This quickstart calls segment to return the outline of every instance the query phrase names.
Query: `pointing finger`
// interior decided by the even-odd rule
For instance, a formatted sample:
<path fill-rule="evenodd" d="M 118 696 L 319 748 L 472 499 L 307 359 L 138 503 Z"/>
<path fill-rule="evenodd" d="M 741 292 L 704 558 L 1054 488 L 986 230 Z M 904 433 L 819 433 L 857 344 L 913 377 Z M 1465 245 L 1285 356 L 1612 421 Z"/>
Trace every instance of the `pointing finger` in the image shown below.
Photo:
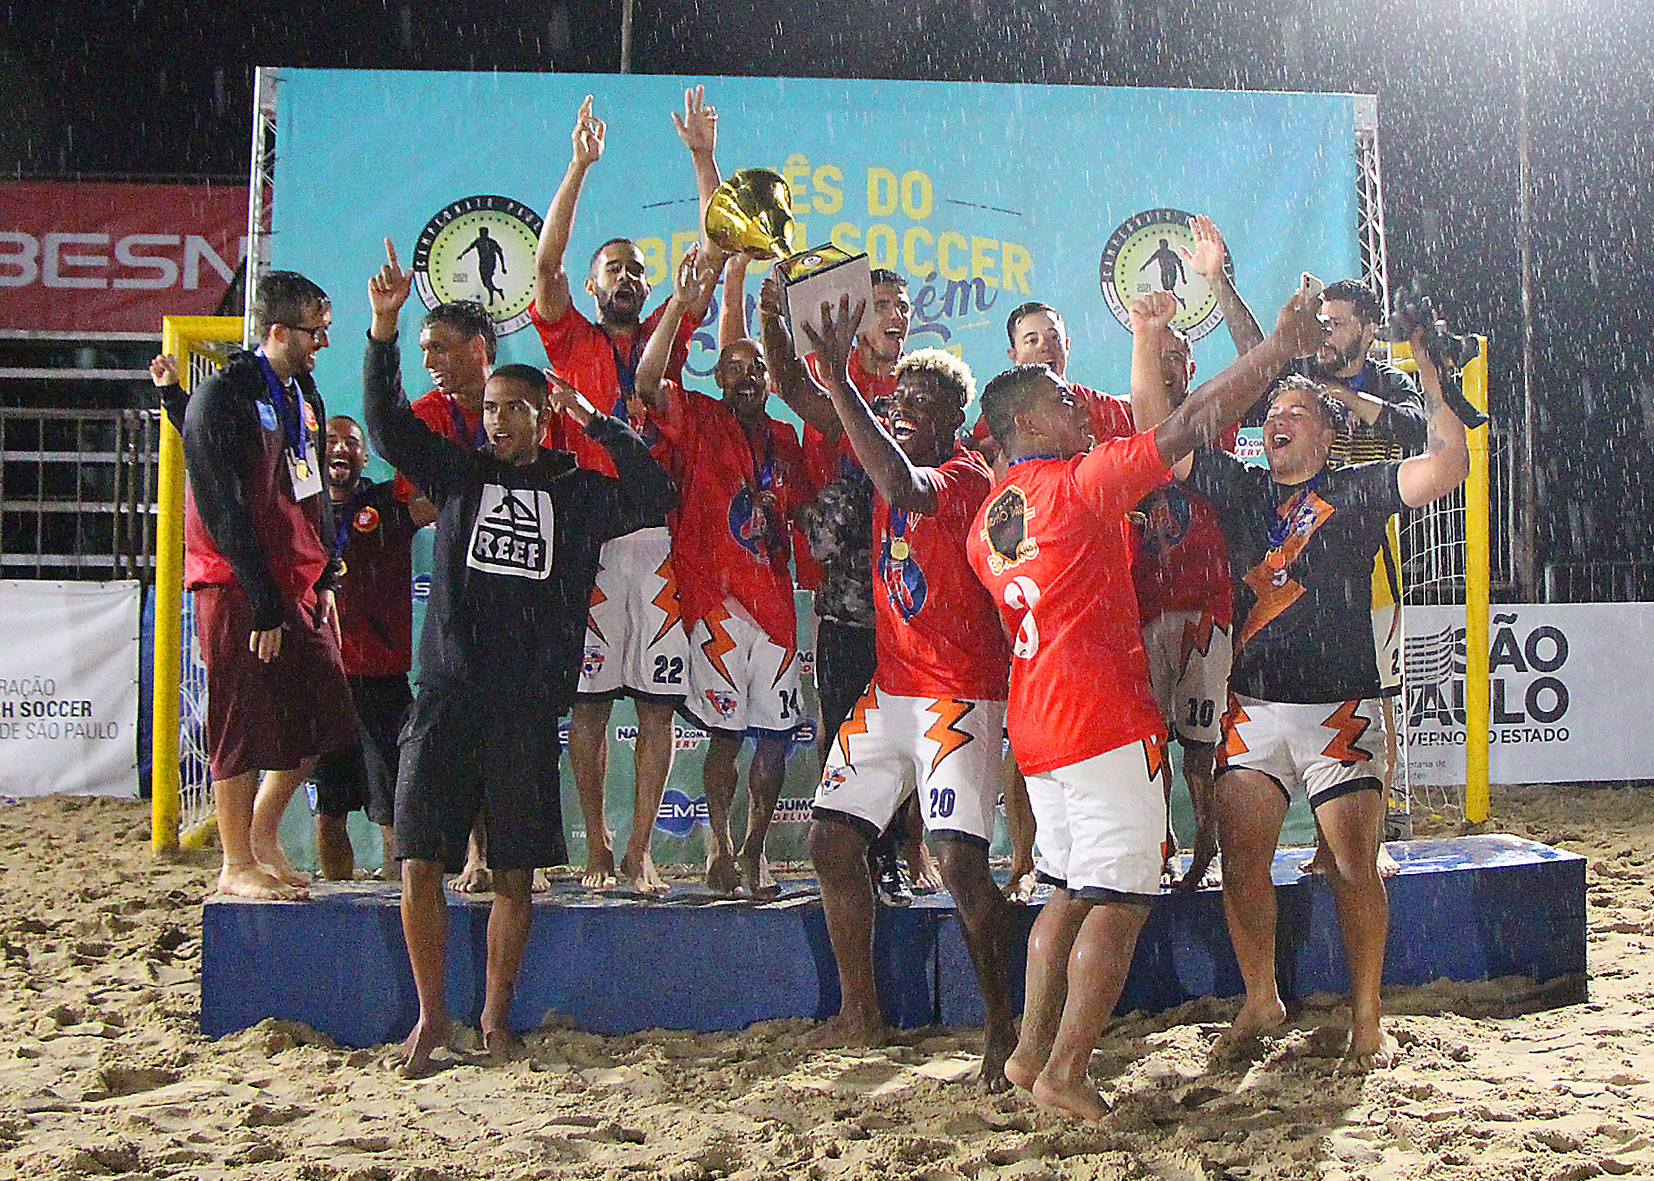
<path fill-rule="evenodd" d="M 387 237 L 384 241 L 389 265 L 393 270 L 400 271 L 398 259 L 394 245 L 391 239 Z"/>

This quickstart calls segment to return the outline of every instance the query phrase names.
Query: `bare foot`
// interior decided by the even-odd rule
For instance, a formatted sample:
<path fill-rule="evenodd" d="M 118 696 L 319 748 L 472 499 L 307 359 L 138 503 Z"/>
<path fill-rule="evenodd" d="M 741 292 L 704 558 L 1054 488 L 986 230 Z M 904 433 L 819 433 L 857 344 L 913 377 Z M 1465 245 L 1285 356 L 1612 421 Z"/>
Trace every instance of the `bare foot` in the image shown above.
<path fill-rule="evenodd" d="M 1095 1088 L 1083 1081 L 1067 1085 L 1058 1085 L 1048 1081 L 1043 1074 L 1033 1082 L 1031 1092 L 1036 1102 L 1043 1106 L 1067 1113 L 1089 1121 L 1100 1121 L 1108 1114 L 1109 1107 Z"/>
<path fill-rule="evenodd" d="M 1250 1001 L 1245 1003 L 1230 1027 L 1222 1033 L 1212 1047 L 1212 1056 L 1219 1061 L 1246 1056 L 1253 1049 L 1258 1038 L 1283 1024 L 1286 1016 L 1284 1006 L 1275 998 L 1255 1005 Z"/>
<path fill-rule="evenodd" d="M 984 1051 L 981 1078 L 983 1087 L 990 1093 L 1001 1093 L 1009 1090 L 1012 1084 L 1007 1075 L 1006 1069 L 1008 1060 L 1015 1047 L 1017 1039 L 1015 1029 L 1007 1023 L 1002 1029 L 986 1028 L 984 1036 Z"/>
<path fill-rule="evenodd" d="M 754 856 L 749 856 L 743 852 L 737 858 L 744 890 L 751 898 L 766 901 L 781 897 L 782 889 L 773 877 L 766 856 L 760 851 Z"/>
<path fill-rule="evenodd" d="M 920 894 L 928 894 L 935 893 L 943 889 L 943 883 L 938 865 L 923 841 L 919 840 L 904 850 L 904 856 L 908 869 L 913 891 Z"/>
<path fill-rule="evenodd" d="M 587 863 L 581 877 L 581 887 L 590 890 L 607 890 L 616 886 L 615 867 L 612 850 L 601 847 L 589 849 Z"/>
<path fill-rule="evenodd" d="M 1311 859 L 1302 863 L 1299 868 L 1302 874 L 1316 875 L 1324 874 L 1331 865 L 1332 857 L 1330 852 L 1324 845 L 1318 844 Z"/>
<path fill-rule="evenodd" d="M 1025 1058 L 1014 1052 L 1003 1062 L 1003 1074 L 1010 1083 L 1024 1091 L 1031 1091 L 1044 1065 L 1044 1060 L 1035 1061 L 1031 1057 Z"/>
<path fill-rule="evenodd" d="M 398 1055 L 401 1060 L 397 1071 L 402 1077 L 411 1079 L 425 1077 L 436 1069 L 431 1056 L 437 1048 L 446 1045 L 451 1026 L 448 1017 L 429 1019 L 421 1018 L 399 1048 Z"/>
<path fill-rule="evenodd" d="M 1007 901 L 1014 903 L 1025 903 L 1031 898 L 1038 883 L 1035 872 L 1031 869 L 1021 872 L 1014 869 L 1002 892 Z"/>
<path fill-rule="evenodd" d="M 278 841 L 269 848 L 260 848 L 255 844 L 253 851 L 255 858 L 264 870 L 289 886 L 304 887 L 310 884 L 310 877 L 296 870 L 291 864 Z"/>
<path fill-rule="evenodd" d="M 1393 1065 L 1396 1054 L 1396 1046 L 1383 1032 L 1377 1021 L 1353 1023 L 1348 1048 L 1338 1068 L 1340 1073 L 1353 1074 L 1363 1074 L 1374 1070 L 1385 1069 Z"/>
<path fill-rule="evenodd" d="M 492 890 L 492 873 L 485 864 L 468 859 L 461 872 L 450 881 L 449 885 L 452 890 L 462 893 L 486 893 Z"/>
<path fill-rule="evenodd" d="M 257 900 L 302 900 L 308 897 L 307 891 L 301 887 L 286 883 L 260 865 L 255 864 L 246 866 L 223 866 L 218 882 L 218 893 Z"/>
<path fill-rule="evenodd" d="M 482 1030 L 484 1048 L 489 1057 L 497 1062 L 513 1061 L 523 1050 L 523 1041 L 508 1028 L 500 1028 L 490 1029 L 485 1026 Z"/>
<path fill-rule="evenodd" d="M 1400 873 L 1401 865 L 1390 853 L 1385 845 L 1381 843 L 1378 850 L 1377 865 L 1378 871 L 1381 877 L 1393 877 Z"/>
<path fill-rule="evenodd" d="M 535 868 L 531 877 L 531 893 L 545 893 L 551 891 L 553 882 L 550 872 L 546 867 Z"/>
<path fill-rule="evenodd" d="M 734 895 L 741 885 L 741 874 L 732 856 L 727 854 L 717 855 L 709 864 L 706 875 L 706 883 L 711 890 L 727 897 Z"/>
<path fill-rule="evenodd" d="M 626 883 L 628 887 L 638 893 L 655 896 L 666 894 L 669 888 L 667 884 L 660 876 L 649 852 L 645 849 L 640 862 L 634 859 L 630 852 L 623 858 L 618 873 L 619 878 Z"/>
<path fill-rule="evenodd" d="M 872 1048 L 886 1045 L 892 1035 L 881 1019 L 860 1022 L 841 1012 L 807 1034 L 806 1045 L 816 1049 L 837 1048 Z"/>

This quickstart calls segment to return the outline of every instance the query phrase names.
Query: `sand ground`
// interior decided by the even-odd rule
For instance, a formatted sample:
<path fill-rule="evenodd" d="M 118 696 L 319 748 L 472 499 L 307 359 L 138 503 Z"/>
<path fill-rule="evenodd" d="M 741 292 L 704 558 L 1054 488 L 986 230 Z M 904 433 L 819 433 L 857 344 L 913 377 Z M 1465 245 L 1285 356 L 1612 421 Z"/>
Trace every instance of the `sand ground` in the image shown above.
<path fill-rule="evenodd" d="M 1426 1178 L 1561 1181 L 1599 1176 L 1654 1176 L 1654 789 L 1515 788 L 1495 794 L 1496 828 L 1568 848 L 1588 858 L 1590 1002 L 1546 1011 L 1539 990 L 1520 980 L 1399 990 L 1386 996 L 1401 1057 L 1393 1068 L 1359 1079 L 1335 1074 L 1343 1014 L 1333 998 L 1306 1006 L 1254 1064 L 1211 1072 L 1206 1051 L 1236 1002 L 1204 1002 L 1116 1022 L 1093 1058 L 1093 1073 L 1116 1108 L 1100 1126 L 1076 1126 L 1016 1096 L 986 1096 L 973 1084 L 978 1031 L 926 1030 L 882 1051 L 808 1051 L 805 1022 L 774 1022 L 728 1036 L 662 1032 L 610 1039 L 553 1028 L 530 1035 L 527 1059 L 498 1066 L 461 1050 L 451 1068 L 412 1083 L 386 1069 L 386 1049 L 348 1051 L 301 1027 L 271 1022 L 215 1042 L 198 1033 L 201 906 L 214 866 L 156 864 L 147 849 L 148 817 L 140 801 L 49 798 L 0 810 L 0 1178 L 297 1178 L 306 1181 L 443 1181 L 464 1178 L 1002 1178 L 1029 1181 L 1056 1178 Z"/>

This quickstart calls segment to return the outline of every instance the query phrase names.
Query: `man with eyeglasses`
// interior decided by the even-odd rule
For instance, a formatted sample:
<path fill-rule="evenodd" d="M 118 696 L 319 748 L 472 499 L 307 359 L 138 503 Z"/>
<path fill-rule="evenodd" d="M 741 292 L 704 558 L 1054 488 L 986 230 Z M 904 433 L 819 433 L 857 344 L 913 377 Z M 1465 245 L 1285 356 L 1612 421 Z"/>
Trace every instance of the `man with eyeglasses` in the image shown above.
<path fill-rule="evenodd" d="M 253 352 L 238 351 L 191 396 L 181 418 L 188 483 L 185 502 L 185 585 L 195 593 L 197 630 L 208 679 L 206 734 L 223 861 L 218 887 L 222 893 L 262 899 L 303 898 L 308 879 L 294 870 L 279 843 L 278 826 L 292 794 L 321 753 L 347 746 L 354 740 L 353 709 L 341 659 L 332 587 L 339 565 L 328 544 L 335 531 L 322 468 L 324 408 L 311 376 L 319 350 L 327 346 L 331 303 L 321 287 L 293 271 L 274 271 L 259 282 L 252 311 L 261 343 Z M 158 358 L 151 370 L 158 384 L 169 374 L 168 358 Z"/>

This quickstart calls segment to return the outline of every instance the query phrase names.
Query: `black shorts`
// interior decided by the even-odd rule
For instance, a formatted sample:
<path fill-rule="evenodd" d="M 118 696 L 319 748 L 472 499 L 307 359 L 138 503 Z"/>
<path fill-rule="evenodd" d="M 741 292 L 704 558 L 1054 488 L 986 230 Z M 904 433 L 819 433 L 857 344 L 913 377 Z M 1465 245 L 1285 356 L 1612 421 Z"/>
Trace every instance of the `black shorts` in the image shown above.
<path fill-rule="evenodd" d="M 316 789 L 316 813 L 330 817 L 342 817 L 361 809 L 374 824 L 387 825 L 393 823 L 400 733 L 413 701 L 406 674 L 379 677 L 348 677 L 356 718 L 357 742 L 348 748 L 323 755 L 316 760 L 312 776 Z"/>
<path fill-rule="evenodd" d="M 497 690 L 448 690 L 421 686 L 402 733 L 395 805 L 397 852 L 402 859 L 440 862 L 448 873 L 463 869 L 468 835 L 479 813 L 486 819 L 488 863 L 493 869 L 517 869 L 566 864 L 567 858 L 561 811 L 557 711 L 537 708 L 530 698 Z"/>
<path fill-rule="evenodd" d="M 824 618 L 818 621 L 816 645 L 815 676 L 822 717 L 821 742 L 823 749 L 831 744 L 839 727 L 848 718 L 856 703 L 867 690 L 875 670 L 877 653 L 875 628 L 848 625 Z"/>

